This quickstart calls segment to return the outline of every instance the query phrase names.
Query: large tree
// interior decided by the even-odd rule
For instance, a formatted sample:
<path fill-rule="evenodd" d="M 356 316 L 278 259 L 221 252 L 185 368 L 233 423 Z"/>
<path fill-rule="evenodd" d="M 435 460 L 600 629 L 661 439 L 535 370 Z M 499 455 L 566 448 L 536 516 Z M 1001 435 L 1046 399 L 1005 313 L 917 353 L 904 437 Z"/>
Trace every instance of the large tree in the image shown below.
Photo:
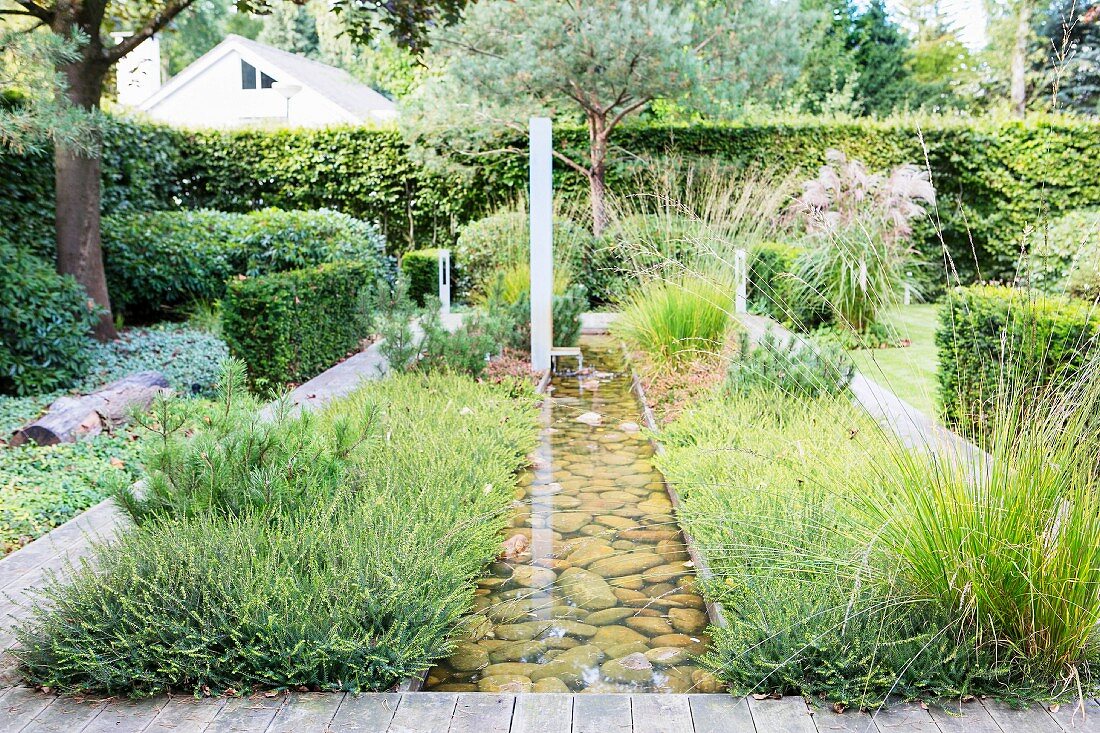
<path fill-rule="evenodd" d="M 91 111 L 99 109 L 107 74 L 115 63 L 190 7 L 194 0 L 0 0 L 0 17 L 34 20 L 31 31 L 46 28 L 61 39 L 79 39 L 79 47 L 75 54 L 59 59 L 58 70 L 65 79 L 65 96 L 75 108 Z M 73 275 L 103 311 L 95 336 L 105 340 L 116 336 L 105 278 L 100 240 L 100 161 L 96 144 L 75 147 L 60 139 L 54 147 L 56 202 L 57 264 L 60 273 Z M 457 20 L 467 0 L 336 0 L 332 8 L 343 17 L 349 33 L 358 38 L 369 38 L 379 23 L 385 24 L 395 39 L 406 46 L 419 47 L 424 43 L 428 26 Z M 270 10 L 266 0 L 243 0 L 238 6 L 253 10 Z M 131 34 L 117 44 L 111 45 L 110 30 L 131 30 Z"/>
<path fill-rule="evenodd" d="M 798 52 L 797 40 L 788 35 L 766 34 L 767 19 L 790 6 L 789 28 L 798 28 L 796 3 L 775 3 L 769 0 L 675 2 L 651 0 L 484 0 L 473 6 L 463 22 L 439 36 L 433 43 L 442 72 L 419 90 L 402 119 L 406 132 L 423 152 L 446 146 L 451 157 L 482 152 L 492 133 L 506 126 L 521 132 L 531 114 L 545 114 L 569 121 L 582 120 L 588 131 L 588 145 L 582 156 L 554 147 L 555 159 L 588 178 L 593 230 L 598 235 L 606 225 L 606 170 L 612 133 L 623 121 L 659 99 L 674 102 L 690 99 L 702 108 L 734 109 L 743 98 L 787 82 L 799 69 L 789 56 Z"/>
<path fill-rule="evenodd" d="M 867 8 L 855 21 L 855 57 L 859 71 L 858 96 L 865 115 L 885 115 L 908 103 L 912 89 L 909 64 L 909 39 L 899 26 L 891 18 L 885 6 L 884 0 L 871 0 Z"/>
<path fill-rule="evenodd" d="M 1044 67 L 1053 97 L 1053 106 L 1091 115 L 1100 115 L 1100 2 L 1084 0 L 1061 0 L 1050 7 L 1042 33 L 1049 52 Z"/>

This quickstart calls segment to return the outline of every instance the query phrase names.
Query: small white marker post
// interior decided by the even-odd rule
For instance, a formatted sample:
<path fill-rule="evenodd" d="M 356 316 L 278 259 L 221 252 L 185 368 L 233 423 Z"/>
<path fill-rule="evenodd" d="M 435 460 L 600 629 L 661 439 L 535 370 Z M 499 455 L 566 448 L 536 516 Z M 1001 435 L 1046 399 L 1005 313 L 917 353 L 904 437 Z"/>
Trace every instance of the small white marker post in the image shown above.
<path fill-rule="evenodd" d="M 530 263 L 531 343 L 532 369 L 540 373 L 551 368 L 551 351 L 553 343 L 552 306 L 553 265 L 552 252 L 553 231 L 552 170 L 552 129 L 550 118 L 530 118 Z"/>
<path fill-rule="evenodd" d="M 747 313 L 747 252 L 743 249 L 737 249 L 735 252 L 735 268 L 734 266 L 736 292 L 735 309 L 736 313 Z"/>
<path fill-rule="evenodd" d="M 448 249 L 440 249 L 438 253 L 438 284 L 439 296 L 441 307 L 440 311 L 442 315 L 450 315 L 450 309 L 451 271 L 450 252 Z"/>

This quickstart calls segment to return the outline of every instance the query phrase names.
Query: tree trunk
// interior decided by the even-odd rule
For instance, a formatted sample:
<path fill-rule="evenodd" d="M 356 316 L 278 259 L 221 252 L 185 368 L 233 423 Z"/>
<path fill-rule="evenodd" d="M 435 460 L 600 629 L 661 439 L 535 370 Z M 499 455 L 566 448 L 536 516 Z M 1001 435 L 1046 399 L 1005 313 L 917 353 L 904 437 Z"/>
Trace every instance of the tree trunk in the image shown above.
<path fill-rule="evenodd" d="M 93 145 L 89 153 L 81 153 L 58 143 L 55 147 L 56 228 L 57 266 L 59 273 L 71 275 L 84 287 L 88 296 L 103 310 L 94 332 L 97 339 L 107 341 L 117 337 L 110 306 L 101 247 L 100 226 L 101 167 L 98 145 Z M 67 96 L 72 104 L 91 111 L 99 108 L 104 78 L 109 65 L 91 56 L 99 49 L 90 43 L 81 58 L 62 68 L 67 84 Z"/>
<path fill-rule="evenodd" d="M 594 116 L 589 116 L 590 148 L 590 164 L 588 174 L 590 186 L 590 201 L 592 210 L 593 228 L 593 235 L 599 237 L 607 226 L 608 218 L 606 207 L 606 163 L 609 131 L 606 125 L 606 118 Z"/>
<path fill-rule="evenodd" d="M 1031 33 L 1032 0 L 1019 0 L 1017 15 L 1017 23 L 1011 61 L 1011 82 L 1010 95 L 1012 110 L 1017 117 L 1024 117 L 1026 110 L 1026 75 L 1028 50 Z"/>

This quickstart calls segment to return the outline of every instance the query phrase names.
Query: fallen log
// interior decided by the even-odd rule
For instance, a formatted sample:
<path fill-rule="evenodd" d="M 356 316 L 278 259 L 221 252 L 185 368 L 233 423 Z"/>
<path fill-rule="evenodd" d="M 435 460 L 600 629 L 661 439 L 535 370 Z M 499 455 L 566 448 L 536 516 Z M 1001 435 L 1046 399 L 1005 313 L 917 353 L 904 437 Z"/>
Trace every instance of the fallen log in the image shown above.
<path fill-rule="evenodd" d="M 171 393 L 166 377 L 158 372 L 146 371 L 132 374 L 88 395 L 62 397 L 51 404 L 44 415 L 15 432 L 9 444 L 15 446 L 30 442 L 45 446 L 91 437 L 125 423 L 134 410 L 147 410 L 157 395 Z"/>

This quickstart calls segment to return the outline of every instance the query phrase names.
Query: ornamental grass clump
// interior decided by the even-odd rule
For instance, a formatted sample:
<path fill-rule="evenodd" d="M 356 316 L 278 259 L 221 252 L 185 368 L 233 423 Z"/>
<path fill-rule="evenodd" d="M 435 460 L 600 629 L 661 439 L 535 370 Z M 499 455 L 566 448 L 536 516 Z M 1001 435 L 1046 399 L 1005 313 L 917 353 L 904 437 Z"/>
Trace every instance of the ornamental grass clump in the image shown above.
<path fill-rule="evenodd" d="M 498 551 L 515 485 L 515 474 L 534 444 L 536 419 L 533 401 L 454 375 L 407 374 L 368 385 L 310 418 L 296 418 L 279 408 L 266 427 L 246 400 L 237 366 L 209 418 L 211 424 L 190 439 L 170 427 L 180 421 L 162 408 L 159 415 L 169 421 L 150 460 L 149 493 L 125 501 L 139 526 L 96 550 L 94 562 L 75 569 L 69 581 L 48 583 L 29 621 L 19 628 L 21 671 L 26 682 L 65 691 L 149 696 L 174 689 L 196 694 L 242 693 L 267 688 L 381 690 L 422 671 L 450 651 L 450 637 L 472 604 L 475 580 Z"/>
<path fill-rule="evenodd" d="M 710 278 L 698 276 L 682 276 L 668 280 L 653 280 L 632 289 L 623 302 L 620 315 L 613 325 L 613 332 L 633 348 L 645 352 L 656 366 L 671 367 L 702 356 L 719 352 L 732 325 L 733 287 Z"/>
<path fill-rule="evenodd" d="M 907 284 L 913 295 L 919 295 L 910 275 L 920 262 L 910 243 L 914 220 L 925 215 L 925 206 L 935 204 L 935 192 L 927 172 L 911 165 L 898 166 L 888 175 L 870 173 L 860 161 L 848 159 L 841 151 L 829 150 L 817 177 L 808 182 L 793 208 L 796 220 L 805 230 L 807 248 L 795 262 L 795 274 L 803 298 L 818 303 L 830 310 L 837 324 L 862 332 L 874 323 L 882 309 L 899 302 Z"/>
<path fill-rule="evenodd" d="M 1073 384 L 1042 387 L 1013 377 L 1010 365 L 984 440 L 989 457 L 976 453 L 930 459 L 926 453 L 895 449 L 879 474 L 876 489 L 856 503 L 869 545 L 883 564 L 896 570 L 909 598 L 927 599 L 956 614 L 961 624 L 1002 657 L 1033 676 L 1071 689 L 1094 688 L 1090 666 L 1097 659 L 1100 616 L 1100 418 L 1100 382 L 1095 358 Z"/>

